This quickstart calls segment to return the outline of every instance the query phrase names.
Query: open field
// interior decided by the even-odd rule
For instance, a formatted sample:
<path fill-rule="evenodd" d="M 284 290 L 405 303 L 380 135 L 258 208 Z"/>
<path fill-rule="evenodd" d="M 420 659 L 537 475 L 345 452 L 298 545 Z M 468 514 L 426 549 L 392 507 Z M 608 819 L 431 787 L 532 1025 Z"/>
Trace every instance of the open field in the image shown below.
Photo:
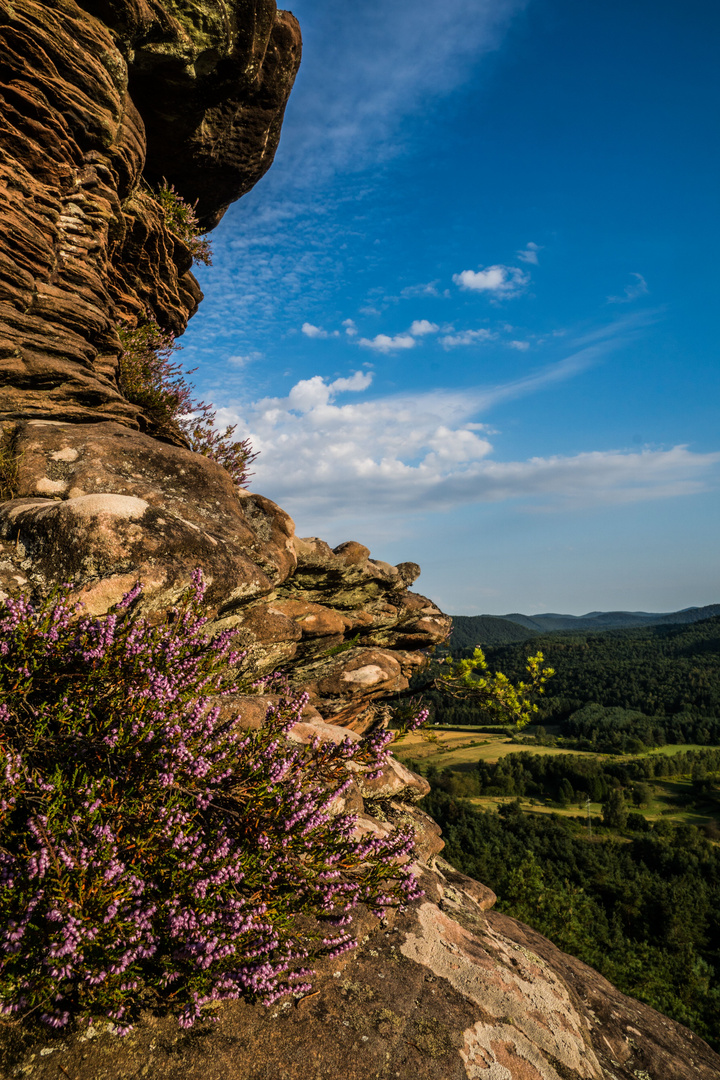
<path fill-rule="evenodd" d="M 555 747 L 527 746 L 513 742 L 506 736 L 472 731 L 468 735 L 468 728 L 442 729 L 434 728 L 422 733 L 414 733 L 406 737 L 393 753 L 402 761 L 410 758 L 443 768 L 467 766 L 480 760 L 495 762 L 508 753 L 527 751 L 539 754 L 566 754 L 578 752 Z"/>
<path fill-rule="evenodd" d="M 648 754 L 642 756 L 653 756 L 657 755 L 670 756 L 681 752 L 707 749 L 707 747 L 699 744 L 689 744 L 671 744 L 649 751 Z"/>
<path fill-rule="evenodd" d="M 401 760 L 413 759 L 440 768 L 462 768 L 481 760 L 494 763 L 507 754 L 525 752 L 540 755 L 583 755 L 588 754 L 601 760 L 611 760 L 613 755 L 570 749 L 562 747 L 520 743 L 514 742 L 504 734 L 491 734 L 478 729 L 464 726 L 452 728 L 433 727 L 407 736 L 393 753 Z M 708 749 L 696 744 L 673 744 L 649 751 L 641 757 L 659 755 L 668 756 L 688 751 Z M 628 760 L 631 755 L 626 755 L 623 759 Z"/>
<path fill-rule="evenodd" d="M 396 754 L 402 761 L 411 758 L 435 765 L 439 768 L 466 768 L 481 760 L 493 763 L 508 754 L 525 751 L 544 756 L 577 754 L 577 751 L 562 748 L 537 746 L 529 747 L 516 744 L 507 739 L 488 736 L 486 740 L 475 745 L 462 745 L 452 748 L 440 748 L 425 744 L 411 748 L 408 741 L 406 752 L 404 743 Z M 604 755 L 593 755 L 600 757 Z"/>
<path fill-rule="evenodd" d="M 561 807 L 536 797 L 522 796 L 519 799 L 523 812 L 539 814 L 555 814 L 562 817 L 586 817 L 587 813 L 586 804 Z M 479 810 L 497 810 L 501 807 L 517 800 L 518 796 L 480 796 L 468 797 L 463 800 Z M 590 803 L 590 814 L 593 818 L 600 817 L 602 813 L 602 807 L 600 803 Z"/>
<path fill-rule="evenodd" d="M 677 800 L 690 793 L 691 786 L 688 780 L 663 780 L 652 783 L 653 797 L 650 803 L 641 807 L 628 806 L 628 811 L 640 814 L 651 823 L 661 819 L 677 823 L 691 824 L 702 827 L 712 820 L 712 815 L 700 813 L 696 808 L 684 809 Z M 548 799 L 530 796 L 519 796 L 522 812 L 547 815 L 553 814 L 566 818 L 587 818 L 587 806 L 585 802 L 572 804 L 562 807 Z M 478 810 L 495 810 L 519 799 L 516 795 L 494 796 L 469 796 L 462 799 Z M 600 803 L 590 802 L 589 812 L 594 819 L 602 816 L 602 807 Z"/>
<path fill-rule="evenodd" d="M 602 761 L 631 760 L 630 755 L 619 756 L 547 746 L 514 742 L 503 733 L 493 734 L 466 727 L 444 728 L 434 727 L 409 735 L 398 747 L 395 755 L 405 762 L 422 762 L 423 766 L 434 765 L 440 770 L 448 768 L 461 773 L 471 769 L 480 760 L 492 763 L 509 754 L 524 752 L 542 756 L 589 755 Z M 713 819 L 713 808 L 709 804 L 707 814 L 696 806 L 686 808 L 683 804 L 692 797 L 693 789 L 690 777 L 671 777 L 647 781 L 653 796 L 648 804 L 640 807 L 628 806 L 629 811 L 641 814 L 650 822 L 665 819 L 674 822 L 703 826 Z M 585 816 L 588 811 L 584 802 L 563 807 L 549 799 L 526 796 L 520 798 L 522 810 L 535 814 L 556 814 L 563 817 Z M 466 797 L 469 803 L 479 809 L 496 809 L 515 800 L 516 796 L 487 796 Z M 677 744 L 663 747 L 635 757 L 668 756 L 688 751 L 708 749 L 695 744 Z M 603 811 L 600 803 L 590 803 L 590 814 L 598 818 Z"/>

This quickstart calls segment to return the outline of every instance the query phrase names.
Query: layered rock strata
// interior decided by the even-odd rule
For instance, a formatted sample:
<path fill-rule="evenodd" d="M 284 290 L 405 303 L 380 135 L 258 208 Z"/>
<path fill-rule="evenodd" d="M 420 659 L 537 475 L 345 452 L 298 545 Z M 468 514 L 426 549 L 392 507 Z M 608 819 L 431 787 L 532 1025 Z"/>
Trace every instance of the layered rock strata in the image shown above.
<path fill-rule="evenodd" d="M 28 0 L 0 0 L 0 301 L 0 390 L 3 412 L 8 416 L 72 421 L 116 419 L 136 428 L 149 426 L 141 411 L 120 396 L 114 376 L 119 348 L 118 327 L 148 313 L 165 329 L 181 334 L 203 295 L 191 272 L 192 256 L 185 243 L 168 228 L 164 213 L 152 193 L 163 179 L 197 207 L 207 225 L 216 223 L 229 203 L 253 186 L 271 164 L 277 146 L 284 109 L 300 61 L 300 32 L 293 15 L 277 11 L 274 0 L 196 0 L 165 5 L 154 0 L 56 0 L 51 4 Z"/>

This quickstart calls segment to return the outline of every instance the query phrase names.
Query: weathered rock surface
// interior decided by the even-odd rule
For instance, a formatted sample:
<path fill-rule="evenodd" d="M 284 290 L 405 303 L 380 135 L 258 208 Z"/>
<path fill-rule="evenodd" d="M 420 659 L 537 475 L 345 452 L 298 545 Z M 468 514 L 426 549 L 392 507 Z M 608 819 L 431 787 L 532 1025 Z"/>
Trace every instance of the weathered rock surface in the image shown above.
<path fill-rule="evenodd" d="M 164 178 L 192 203 L 196 198 L 207 225 L 216 222 L 231 201 L 250 188 L 270 166 L 278 143 L 283 112 L 300 60 L 300 32 L 296 21 L 288 12 L 277 12 L 274 0 L 193 0 L 165 5 L 154 0 L 56 0 L 51 4 L 28 0 L 0 0 L 0 236 L 0 390 L 5 415 L 70 420 L 118 419 L 133 426 L 147 426 L 141 411 L 119 395 L 114 376 L 119 347 L 117 325 L 148 310 L 164 328 L 181 334 L 201 298 L 187 246 L 171 232 L 151 191 Z"/>
<path fill-rule="evenodd" d="M 446 638 L 450 622 L 430 600 L 409 591 L 420 567 L 374 560 L 364 545 L 350 541 L 333 549 L 318 538 L 297 538 L 290 517 L 263 496 L 235 491 L 225 471 L 207 459 L 151 437 L 152 422 L 120 394 L 116 380 L 119 323 L 150 311 L 164 329 L 181 333 L 201 298 L 186 245 L 171 232 L 150 187 L 164 178 L 197 207 L 208 227 L 268 169 L 277 145 L 283 111 L 299 63 L 300 33 L 292 14 L 277 11 L 273 0 L 0 0 L 0 499 L 0 596 L 30 590 L 40 598 L 65 580 L 94 615 L 106 612 L 140 577 L 146 585 L 140 606 L 153 618 L 174 603 L 198 564 L 206 574 L 208 611 L 215 628 L 234 628 L 256 674 L 281 667 L 311 698 L 292 739 L 352 739 L 381 721 L 375 703 L 403 688 L 431 645 Z M 148 1077 L 152 1080 L 368 1080 L 372 1077 L 430 1080 L 705 1080 L 720 1077 L 720 1059 L 693 1034 L 618 992 L 600 976 L 521 924 L 492 911 L 493 893 L 436 858 L 443 846 L 439 828 L 418 805 L 428 784 L 392 758 L 373 780 L 360 767 L 332 811 L 356 813 L 358 833 L 386 833 L 396 826 L 413 827 L 426 897 L 420 905 L 383 923 L 361 913 L 356 920 L 361 947 L 320 966 L 313 994 L 270 1008 L 226 1003 L 189 1033 L 149 1011 L 129 1038 L 118 1039 L 110 1025 L 64 1036 L 0 1023 L 0 1076 L 40 1080 Z M 276 694 L 239 694 L 221 704 L 227 715 L 241 713 L 245 729 L 258 728 Z"/>
<path fill-rule="evenodd" d="M 173 1018 L 147 1015 L 129 1036 L 120 1040 L 106 1024 L 63 1038 L 5 1029 L 0 1035 L 1 1075 L 39 1080 L 149 1077 L 153 1080 L 518 1080 L 717 1080 L 720 1058 L 692 1033 L 618 992 L 593 970 L 561 952 L 527 927 L 488 909 L 493 894 L 475 896 L 479 885 L 441 863 L 439 871 L 423 871 L 424 900 L 415 908 L 381 923 L 369 915 L 357 917 L 361 947 L 319 967 L 313 992 L 300 999 L 290 999 L 270 1007 L 231 1002 L 212 1008 L 190 1033 L 181 1030 Z"/>
<path fill-rule="evenodd" d="M 152 185 L 169 178 L 190 202 L 196 203 L 204 228 L 213 228 L 229 205 L 251 189 L 271 165 L 278 144 L 284 110 L 300 62 L 300 36 L 297 22 L 290 12 L 277 11 L 274 0 L 193 0 L 169 5 L 153 0 L 135 0 L 127 4 L 110 0 L 81 0 L 80 6 L 106 23 L 128 63 L 129 93 L 145 124 L 147 151 L 144 174 Z"/>
<path fill-rule="evenodd" d="M 170 229 L 148 185 L 167 179 L 213 225 L 227 205 L 255 183 L 273 160 L 285 106 L 300 59 L 300 31 L 292 15 L 277 11 L 274 0 L 183 0 L 168 6 L 154 0 L 61 0 L 56 4 L 0 0 L 0 42 L 4 61 L 0 77 L 0 187 L 0 414 L 2 449 L 15 475 L 1 483 L 14 497 L 0 506 L 0 590 L 46 594 L 58 580 L 72 581 L 88 611 L 102 614 L 139 578 L 145 583 L 145 610 L 164 610 L 177 599 L 194 567 L 201 564 L 209 583 L 208 602 L 219 626 L 235 628 L 257 674 L 281 667 L 305 684 L 322 714 L 350 724 L 378 697 L 404 687 L 421 650 L 446 637 L 450 622 L 429 602 L 406 591 L 414 573 L 372 561 L 366 548 L 350 542 L 334 553 L 320 541 L 299 542 L 288 516 L 261 495 L 237 494 L 225 472 L 208 460 L 144 434 L 153 424 L 117 390 L 118 325 L 149 311 L 163 328 L 181 333 L 200 300 L 187 247 Z"/>

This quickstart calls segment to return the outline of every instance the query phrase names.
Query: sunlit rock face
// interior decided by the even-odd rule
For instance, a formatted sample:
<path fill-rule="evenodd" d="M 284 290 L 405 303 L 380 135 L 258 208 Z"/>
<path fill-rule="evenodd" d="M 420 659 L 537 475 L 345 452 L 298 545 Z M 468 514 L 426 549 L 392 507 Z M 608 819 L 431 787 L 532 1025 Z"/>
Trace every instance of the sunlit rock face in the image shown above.
<path fill-rule="evenodd" d="M 52 0 L 0 0 L 0 489 L 0 595 L 46 595 L 64 581 L 91 614 L 102 615 L 140 578 L 146 587 L 139 605 L 149 618 L 160 618 L 178 598 L 198 564 L 205 570 L 208 615 L 216 628 L 232 628 L 257 675 L 281 668 L 311 699 L 291 737 L 299 742 L 355 740 L 380 720 L 375 705 L 404 688 L 433 645 L 447 638 L 450 621 L 430 600 L 410 591 L 420 567 L 374 560 L 365 545 L 351 540 L 333 549 L 317 537 L 297 538 L 290 517 L 264 496 L 236 490 L 224 469 L 185 448 L 153 437 L 150 421 L 119 392 L 115 376 L 119 322 L 149 311 L 164 329 L 182 331 L 201 298 L 187 247 L 171 233 L 149 188 L 164 178 L 197 207 L 208 227 L 267 170 L 276 149 L 284 107 L 299 63 L 300 35 L 295 19 L 268 0 Z M 376 777 L 359 768 L 331 811 L 356 813 L 358 835 L 382 835 L 397 825 L 415 832 L 423 902 L 382 922 L 360 911 L 355 922 L 360 947 L 320 966 L 312 995 L 272 1007 L 225 1002 L 190 1032 L 149 1011 L 131 1035 L 121 1040 L 107 1023 L 65 1035 L 0 1023 L 0 1077 L 52 1078 L 147 1077 L 154 1080 L 646 1080 L 717 1080 L 720 1058 L 687 1030 L 620 994 L 596 973 L 517 922 L 493 911 L 493 892 L 442 863 L 439 828 L 418 805 L 429 785 L 391 757 Z M 259 727 L 276 694 L 238 694 L 221 704 L 247 730 Z"/>
<path fill-rule="evenodd" d="M 221 626 L 234 628 L 258 675 L 280 666 L 309 689 L 314 706 L 341 723 L 355 723 L 373 700 L 404 688 L 426 649 L 447 636 L 450 622 L 434 605 L 406 589 L 419 571 L 375 562 L 363 545 L 347 543 L 335 552 L 320 541 L 298 541 L 290 517 L 263 496 L 237 493 L 223 470 L 207 459 L 151 437 L 152 424 L 117 388 L 118 325 L 150 312 L 164 329 L 181 333 L 200 300 L 187 247 L 170 231 L 149 187 L 165 180 L 193 203 L 209 226 L 265 173 L 277 148 L 283 112 L 299 64 L 300 35 L 296 20 L 269 0 L 188 0 L 178 3 L 102 2 L 43 4 L 22 0 L 0 7 L 3 48 L 0 176 L 8 196 L 0 203 L 0 381 L 4 452 L 14 458 L 17 474 L 0 516 L 3 551 L 0 586 L 7 594 L 24 587 L 45 595 L 58 580 L 71 581 L 88 611 L 101 615 L 138 579 L 144 580 L 144 608 L 159 611 L 175 602 L 198 564 L 205 570 L 210 611 Z"/>
<path fill-rule="evenodd" d="M 361 730 L 373 722 L 367 707 L 374 701 L 407 688 L 410 673 L 425 662 L 425 651 L 447 636 L 451 622 L 428 600 L 407 590 L 413 573 L 373 559 L 361 544 L 342 544 L 335 553 L 323 541 L 297 539 L 291 518 L 268 498 L 237 490 L 219 465 L 186 449 L 160 441 L 117 422 L 81 423 L 35 419 L 8 422 L 17 469 L 14 498 L 0 504 L 0 588 L 9 595 L 23 588 L 46 596 L 59 580 L 73 583 L 76 596 L 92 614 L 103 614 L 139 579 L 145 586 L 141 607 L 148 612 L 161 612 L 176 603 L 195 567 L 202 566 L 207 583 L 208 612 L 218 629 L 233 629 L 255 675 L 283 668 L 295 684 L 309 690 L 311 703 L 326 718 Z"/>

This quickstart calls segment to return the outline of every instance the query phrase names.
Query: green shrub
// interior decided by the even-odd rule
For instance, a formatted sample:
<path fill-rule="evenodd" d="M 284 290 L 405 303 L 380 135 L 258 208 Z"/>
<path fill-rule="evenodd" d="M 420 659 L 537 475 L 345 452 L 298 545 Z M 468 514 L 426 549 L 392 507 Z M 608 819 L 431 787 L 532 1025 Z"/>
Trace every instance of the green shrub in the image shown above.
<path fill-rule="evenodd" d="M 19 471 L 17 459 L 8 446 L 0 445 L 0 501 L 6 501 L 12 499 L 17 488 L 18 476 Z"/>
<path fill-rule="evenodd" d="M 192 391 L 180 364 L 170 359 L 179 348 L 172 333 L 163 331 L 149 314 L 136 328 L 122 327 L 119 332 L 122 349 L 118 362 L 118 388 L 128 400 L 141 407 L 154 424 L 160 436 L 183 437 L 192 450 L 216 462 L 226 469 L 237 487 L 244 487 L 250 475 L 249 466 L 256 458 L 248 439 L 233 440 L 236 425 L 228 426 L 223 433 L 215 430 L 215 413 L 211 405 L 193 400 Z"/>
<path fill-rule="evenodd" d="M 189 1028 L 207 1002 L 241 996 L 270 1003 L 283 995 L 309 990 L 313 958 L 335 955 L 356 944 L 350 932 L 353 907 L 362 902 L 378 915 L 421 895 L 407 860 L 414 853 L 412 831 L 397 830 L 386 837 L 354 838 L 355 816 L 330 813 L 330 803 L 350 785 L 349 763 L 364 765 L 375 775 L 386 759 L 392 735 L 380 729 L 362 742 L 293 744 L 287 734 L 300 717 L 308 696 L 287 697 L 269 711 L 262 729 L 243 734 L 236 719 L 223 720 L 216 698 L 238 689 L 232 676 L 243 656 L 233 651 L 229 632 L 208 641 L 200 606 L 204 587 L 199 570 L 183 602 L 156 626 L 134 613 L 138 584 L 106 618 L 81 617 L 63 589 L 36 608 L 25 598 L 0 605 L 0 1008 L 5 1015 L 37 1015 L 49 1026 L 64 1027 L 72 1017 L 109 1017 L 126 1033 L 148 994 L 160 1005 L 179 1009 L 179 1023 Z M 421 713 L 409 722 L 410 729 L 426 717 Z"/>
<path fill-rule="evenodd" d="M 187 245 L 195 263 L 202 263 L 208 266 L 212 265 L 212 255 L 210 243 L 204 234 L 197 218 L 196 209 L 197 201 L 191 205 L 175 190 L 174 186 L 164 182 L 157 192 L 153 194 L 163 211 L 167 227 Z"/>

